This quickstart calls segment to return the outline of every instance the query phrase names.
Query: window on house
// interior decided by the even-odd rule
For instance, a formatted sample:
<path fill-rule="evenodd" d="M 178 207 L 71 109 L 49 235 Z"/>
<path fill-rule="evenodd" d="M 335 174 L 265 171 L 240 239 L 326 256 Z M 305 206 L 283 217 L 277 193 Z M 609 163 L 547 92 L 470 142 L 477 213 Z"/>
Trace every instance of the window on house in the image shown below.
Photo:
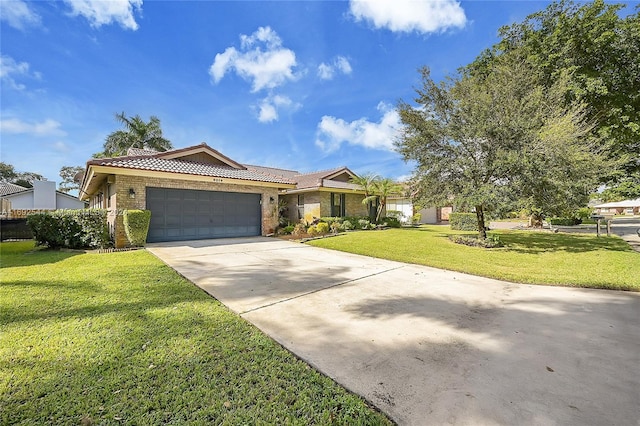
<path fill-rule="evenodd" d="M 115 185 L 109 184 L 108 183 L 107 190 L 107 208 L 111 208 L 111 199 L 113 195 L 113 186 Z"/>
<path fill-rule="evenodd" d="M 304 217 L 304 196 L 305 195 L 301 194 L 299 195 L 298 196 L 297 207 L 298 215 L 298 219 L 303 219 Z"/>
<path fill-rule="evenodd" d="M 93 208 L 103 208 L 103 194 L 104 193 L 100 192 L 94 198 Z"/>
<path fill-rule="evenodd" d="M 377 216 L 377 212 L 379 204 L 379 202 L 377 198 L 373 201 L 370 201 L 367 206 L 368 206 L 368 215 L 371 221 L 375 220 Z"/>
<path fill-rule="evenodd" d="M 331 216 L 336 217 L 345 217 L 345 194 L 331 193 Z"/>

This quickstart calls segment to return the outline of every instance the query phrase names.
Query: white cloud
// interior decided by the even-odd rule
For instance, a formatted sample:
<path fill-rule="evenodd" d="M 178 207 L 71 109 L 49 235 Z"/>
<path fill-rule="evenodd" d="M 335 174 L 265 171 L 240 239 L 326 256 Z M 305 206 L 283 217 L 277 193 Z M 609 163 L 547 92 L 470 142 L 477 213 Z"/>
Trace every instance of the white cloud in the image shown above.
<path fill-rule="evenodd" d="M 135 30 L 139 29 L 134 17 L 134 9 L 140 13 L 143 4 L 143 0 L 64 0 L 71 8 L 71 14 L 74 16 L 83 16 L 90 22 L 91 26 L 96 27 L 117 23 L 126 29 Z"/>
<path fill-rule="evenodd" d="M 351 74 L 352 68 L 347 58 L 343 56 L 336 56 L 332 62 L 328 64 L 323 62 L 318 67 L 318 75 L 321 79 L 326 80 L 331 80 L 335 76 L 336 72 L 340 72 L 344 74 Z"/>
<path fill-rule="evenodd" d="M 36 26 L 41 23 L 41 19 L 39 15 L 31 9 L 27 3 L 21 0 L 0 0 L 0 20 L 5 21 L 12 27 L 20 30 L 24 30 L 26 26 Z"/>
<path fill-rule="evenodd" d="M 274 96 L 269 96 L 263 99 L 258 106 L 259 111 L 258 116 L 258 120 L 262 123 L 266 123 L 278 120 L 279 116 L 279 111 L 283 109 L 292 110 L 298 109 L 301 105 L 292 103 L 294 102 L 288 97 L 281 95 L 272 95 Z"/>
<path fill-rule="evenodd" d="M 53 142 L 52 148 L 56 151 L 62 153 L 66 153 L 70 151 L 70 148 L 68 144 L 62 141 L 58 141 L 54 143 Z"/>
<path fill-rule="evenodd" d="M 53 119 L 47 119 L 42 122 L 29 123 L 15 118 L 6 119 L 0 120 L 0 131 L 4 133 L 21 134 L 27 134 L 35 136 L 63 136 L 67 133 L 60 128 L 61 124 Z"/>
<path fill-rule="evenodd" d="M 400 118 L 396 110 L 382 102 L 378 104 L 378 110 L 383 114 L 379 122 L 372 122 L 364 118 L 350 122 L 330 116 L 323 116 L 318 126 L 317 134 L 315 143 L 321 149 L 326 152 L 334 151 L 339 148 L 342 143 L 357 145 L 372 149 L 393 150 L 393 142 L 397 135 L 400 127 Z"/>
<path fill-rule="evenodd" d="M 0 55 L 0 80 L 14 90 L 23 90 L 27 87 L 25 85 L 17 82 L 15 78 L 23 77 L 35 79 L 41 79 L 41 74 L 37 72 L 30 72 L 30 65 L 26 62 L 17 62 L 12 57 L 5 55 Z"/>
<path fill-rule="evenodd" d="M 467 20 L 464 11 L 458 2 L 454 0 L 425 0 L 421 1 L 411 0 L 350 0 L 350 12 L 356 21 L 366 21 L 372 23 L 376 29 L 385 28 L 395 32 L 409 32 L 429 33 L 441 31 L 454 27 L 463 28 Z"/>
<path fill-rule="evenodd" d="M 209 70 L 210 75 L 216 84 L 223 78 L 228 71 L 235 71 L 237 75 L 248 81 L 252 82 L 252 92 L 257 92 L 263 89 L 272 89 L 297 78 L 294 74 L 293 69 L 296 65 L 296 57 L 293 51 L 282 46 L 282 41 L 275 31 L 268 27 L 261 27 L 250 36 L 240 35 L 241 47 L 239 51 L 234 47 L 229 47 L 222 53 L 216 54 L 214 61 Z"/>

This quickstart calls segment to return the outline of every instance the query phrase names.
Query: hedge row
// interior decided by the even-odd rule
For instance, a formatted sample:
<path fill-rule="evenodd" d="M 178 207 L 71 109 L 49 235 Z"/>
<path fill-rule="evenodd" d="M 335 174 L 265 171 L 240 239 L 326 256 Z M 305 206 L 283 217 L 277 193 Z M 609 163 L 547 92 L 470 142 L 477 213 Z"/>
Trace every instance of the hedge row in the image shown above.
<path fill-rule="evenodd" d="M 578 225 L 582 223 L 582 219 L 580 218 L 566 217 L 555 217 L 548 219 L 548 220 L 551 225 L 560 226 L 571 226 Z"/>
<path fill-rule="evenodd" d="M 51 248 L 59 248 L 63 247 L 75 249 L 82 248 L 101 248 L 110 245 L 111 241 L 106 219 L 107 211 L 103 209 L 82 209 L 78 210 L 58 210 L 51 212 L 31 214 L 27 218 L 27 223 L 31 229 L 38 245 L 45 245 Z"/>

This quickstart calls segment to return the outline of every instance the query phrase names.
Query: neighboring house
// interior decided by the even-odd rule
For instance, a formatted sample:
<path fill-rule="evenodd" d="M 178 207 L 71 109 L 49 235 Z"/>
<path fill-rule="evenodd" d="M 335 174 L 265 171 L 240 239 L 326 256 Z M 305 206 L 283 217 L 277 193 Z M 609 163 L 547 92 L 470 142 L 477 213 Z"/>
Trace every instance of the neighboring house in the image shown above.
<path fill-rule="evenodd" d="M 52 181 L 33 181 L 33 188 L 25 188 L 14 184 L 6 183 L 0 184 L 0 196 L 4 200 L 9 202 L 11 210 L 30 210 L 34 209 L 41 210 L 70 209 L 81 209 L 85 207 L 85 203 L 75 197 L 56 190 L 56 183 Z"/>
<path fill-rule="evenodd" d="M 452 211 L 452 207 L 431 207 L 423 208 L 416 212 L 411 199 L 404 197 L 388 197 L 386 208 L 387 212 L 398 211 L 402 213 L 401 222 L 406 223 L 410 223 L 414 214 L 419 212 L 420 216 L 419 224 L 438 224 L 449 219 L 449 215 Z"/>
<path fill-rule="evenodd" d="M 293 222 L 300 218 L 310 222 L 315 217 L 337 215 L 366 215 L 366 206 L 361 205 L 362 192 L 348 181 L 354 174 L 345 167 L 324 172 L 303 174 L 295 171 L 240 164 L 202 142 L 202 144 L 164 152 L 130 149 L 127 156 L 89 160 L 81 183 L 80 198 L 89 201 L 90 207 L 108 209 L 108 220 L 118 248 L 127 244 L 121 211 L 129 209 L 147 209 L 151 211 L 151 222 L 147 241 L 152 242 L 266 235 L 273 233 L 278 225 L 279 198 L 286 200 L 288 214 Z"/>
<path fill-rule="evenodd" d="M 593 206 L 598 214 L 609 213 L 618 214 L 635 215 L 640 214 L 640 198 L 632 200 L 625 200 L 616 202 L 612 202 L 600 204 Z"/>

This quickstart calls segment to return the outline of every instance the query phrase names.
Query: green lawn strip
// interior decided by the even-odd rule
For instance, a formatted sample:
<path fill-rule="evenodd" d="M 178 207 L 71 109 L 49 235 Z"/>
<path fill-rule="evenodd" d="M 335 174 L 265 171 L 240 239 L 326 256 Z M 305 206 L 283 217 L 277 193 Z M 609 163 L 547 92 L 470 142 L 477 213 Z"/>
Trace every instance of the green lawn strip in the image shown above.
<path fill-rule="evenodd" d="M 365 402 L 299 360 L 268 337 L 190 283 L 145 251 L 98 254 L 84 254 L 39 250 L 31 252 L 32 243 L 1 243 L 0 251 L 2 265 L 0 287 L 0 424 L 75 424 L 84 423 L 151 424 L 390 424 L 385 416 L 367 406 Z"/>
<path fill-rule="evenodd" d="M 626 242 L 615 236 L 608 237 L 585 234 L 572 234 L 520 231 L 492 231 L 489 235 L 498 235 L 506 247 L 494 249 L 486 249 L 455 244 L 447 238 L 452 234 L 475 234 L 451 230 L 448 226 L 424 226 L 419 228 L 378 231 L 352 232 L 338 237 L 311 241 L 310 245 L 393 260 L 424 265 L 519 283 L 555 285 L 623 290 L 640 291 L 640 253 L 634 252 Z"/>

